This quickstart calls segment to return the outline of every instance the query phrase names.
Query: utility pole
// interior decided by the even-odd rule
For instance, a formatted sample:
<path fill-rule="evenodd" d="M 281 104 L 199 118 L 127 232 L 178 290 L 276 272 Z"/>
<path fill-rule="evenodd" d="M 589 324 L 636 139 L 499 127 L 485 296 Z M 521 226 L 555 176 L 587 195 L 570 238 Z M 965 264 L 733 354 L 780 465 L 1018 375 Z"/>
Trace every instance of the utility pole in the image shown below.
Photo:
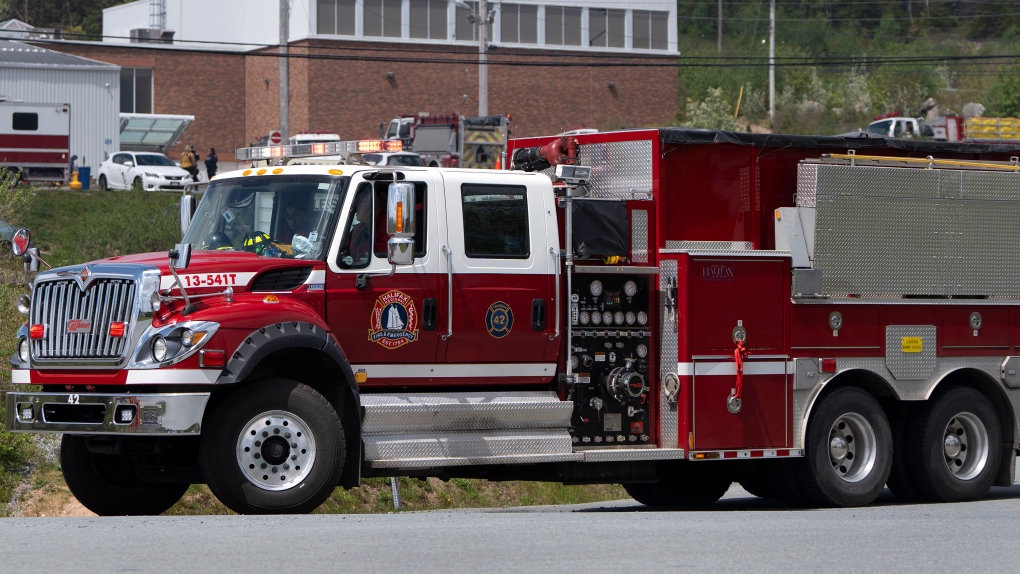
<path fill-rule="evenodd" d="M 717 35 L 717 50 L 719 54 L 722 54 L 723 47 L 723 0 L 718 0 L 718 12 Z"/>
<path fill-rule="evenodd" d="M 775 0 L 770 0 L 770 28 L 769 51 L 769 112 L 770 120 L 774 118 L 775 104 L 775 23 L 776 19 L 775 10 Z"/>
<path fill-rule="evenodd" d="M 289 25 L 289 0 L 280 0 L 279 6 L 280 12 L 280 44 L 279 51 L 280 55 L 279 62 L 280 88 L 280 122 L 279 129 L 281 133 L 282 143 L 286 144 L 289 137 L 289 80 L 288 57 Z"/>
<path fill-rule="evenodd" d="M 487 63 L 487 47 L 489 20 L 488 11 L 488 4 L 487 0 L 479 0 L 477 17 L 479 42 L 479 99 L 478 112 L 479 116 L 488 116 L 488 86 Z"/>

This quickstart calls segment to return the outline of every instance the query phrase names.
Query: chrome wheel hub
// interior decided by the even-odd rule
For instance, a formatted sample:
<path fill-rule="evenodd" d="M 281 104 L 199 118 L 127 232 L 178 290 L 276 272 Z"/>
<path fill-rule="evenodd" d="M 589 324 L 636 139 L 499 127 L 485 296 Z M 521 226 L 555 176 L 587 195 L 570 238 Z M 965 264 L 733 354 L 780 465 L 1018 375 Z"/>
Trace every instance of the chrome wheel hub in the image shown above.
<path fill-rule="evenodd" d="M 265 490 L 276 491 L 286 490 L 299 484 L 308 474 L 313 466 L 315 455 L 315 442 L 307 424 L 299 417 L 287 411 L 274 410 L 260 414 L 249 421 L 242 430 L 236 445 L 237 463 L 247 479 L 253 484 Z"/>
<path fill-rule="evenodd" d="M 990 443 L 987 431 L 984 425 L 976 415 L 968 412 L 956 414 L 945 427 L 943 442 L 944 456 L 947 467 L 954 476 L 961 480 L 971 480 L 980 474 L 984 469 L 987 463 L 989 453 Z"/>
<path fill-rule="evenodd" d="M 846 482 L 857 482 L 867 477 L 874 467 L 877 454 L 877 440 L 873 429 L 867 419 L 856 413 L 846 413 L 836 419 L 830 430 L 829 437 L 829 453 L 830 463 L 837 476 Z"/>

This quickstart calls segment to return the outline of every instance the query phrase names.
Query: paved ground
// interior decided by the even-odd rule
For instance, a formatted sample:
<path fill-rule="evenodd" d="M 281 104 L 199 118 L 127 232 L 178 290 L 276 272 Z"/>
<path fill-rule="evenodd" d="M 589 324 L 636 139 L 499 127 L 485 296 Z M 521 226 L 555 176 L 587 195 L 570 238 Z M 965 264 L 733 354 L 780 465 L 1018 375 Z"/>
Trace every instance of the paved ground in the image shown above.
<path fill-rule="evenodd" d="M 515 509 L 444 511 L 382 515 L 328 515 L 268 517 L 26 518 L 0 520 L 0 572 L 182 572 L 245 571 L 258 573 L 315 572 L 507 572 L 636 573 L 677 571 L 784 572 L 798 571 L 1008 572 L 1020 570 L 1020 548 L 1016 542 L 1020 513 L 1020 486 L 994 489 L 987 500 L 965 504 L 902 505 L 888 492 L 871 508 L 841 510 L 793 510 L 781 504 L 754 498 L 736 486 L 708 512 L 666 512 L 649 510 L 630 500 L 603 504 Z"/>

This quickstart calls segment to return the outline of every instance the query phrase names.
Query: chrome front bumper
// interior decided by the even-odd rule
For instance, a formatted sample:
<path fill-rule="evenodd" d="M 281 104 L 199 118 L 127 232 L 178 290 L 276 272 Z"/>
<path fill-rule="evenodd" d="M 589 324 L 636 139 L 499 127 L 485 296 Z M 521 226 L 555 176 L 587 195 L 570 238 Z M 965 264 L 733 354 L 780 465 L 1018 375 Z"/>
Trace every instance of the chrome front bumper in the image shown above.
<path fill-rule="evenodd" d="M 154 435 L 200 435 L 203 415 L 211 393 L 133 394 L 88 394 L 9 392 L 6 398 L 6 429 L 11 432 L 58 433 L 100 435 L 123 434 Z"/>

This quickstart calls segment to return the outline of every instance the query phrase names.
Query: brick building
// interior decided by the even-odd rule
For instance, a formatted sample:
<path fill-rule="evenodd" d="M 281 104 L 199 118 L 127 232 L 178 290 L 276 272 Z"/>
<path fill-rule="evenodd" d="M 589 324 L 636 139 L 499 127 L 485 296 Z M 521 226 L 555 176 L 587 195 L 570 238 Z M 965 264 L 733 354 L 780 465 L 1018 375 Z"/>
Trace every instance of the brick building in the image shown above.
<path fill-rule="evenodd" d="M 534 136 L 583 127 L 606 129 L 660 125 L 670 121 L 678 110 L 676 4 L 668 0 L 605 2 L 574 0 L 526 0 L 491 4 L 493 21 L 489 33 L 488 108 L 490 114 L 512 114 L 511 131 L 514 136 Z M 478 3 L 449 0 L 291 0 L 289 43 L 289 132 L 336 132 L 346 139 L 378 137 L 380 124 L 399 114 L 478 114 L 477 26 L 469 20 Z M 121 112 L 195 115 L 195 120 L 171 155 L 179 153 L 181 144 L 193 144 L 201 152 L 215 146 L 224 160 L 230 160 L 233 148 L 245 146 L 279 126 L 279 0 L 141 0 L 105 10 L 103 42 L 60 41 L 47 44 L 49 48 L 120 66 Z"/>

